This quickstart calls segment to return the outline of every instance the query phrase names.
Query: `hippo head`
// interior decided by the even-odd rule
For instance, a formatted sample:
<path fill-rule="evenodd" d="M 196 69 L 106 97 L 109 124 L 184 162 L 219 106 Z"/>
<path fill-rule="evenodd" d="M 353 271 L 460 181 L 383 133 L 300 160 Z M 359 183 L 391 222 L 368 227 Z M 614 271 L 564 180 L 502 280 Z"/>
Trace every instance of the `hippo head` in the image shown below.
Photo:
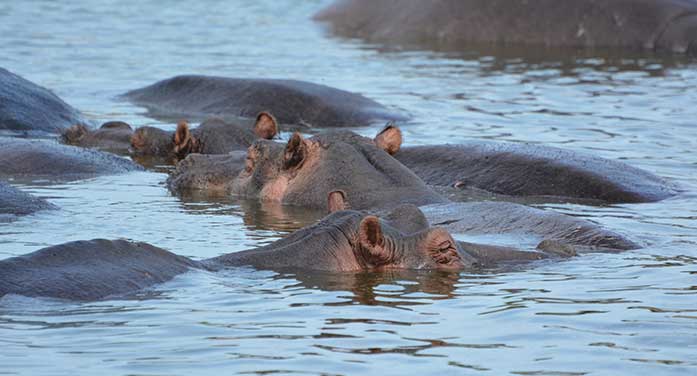
<path fill-rule="evenodd" d="M 476 260 L 461 250 L 459 245 L 445 229 L 431 227 L 418 207 L 410 204 L 399 205 L 388 212 L 373 213 L 346 209 L 348 205 L 344 191 L 330 192 L 328 200 L 330 213 L 317 223 L 296 231 L 284 238 L 261 248 L 225 255 L 214 260 L 221 264 L 238 266 L 249 265 L 263 269 L 303 269 L 323 271 L 344 272 L 401 270 L 458 270 L 477 267 Z"/>
<path fill-rule="evenodd" d="M 418 177 L 382 149 L 398 150 L 393 140 L 399 129 L 391 126 L 373 140 L 348 131 L 327 132 L 307 139 L 295 132 L 286 145 L 263 140 L 259 140 L 249 147 L 244 170 L 233 180 L 232 193 L 242 196 L 258 198 L 263 201 L 276 201 L 309 207 L 323 208 L 328 193 L 337 190 L 342 190 L 352 197 L 352 203 L 355 209 L 371 209 L 393 207 L 401 202 L 419 205 L 442 202 L 442 198 L 429 189 Z"/>
<path fill-rule="evenodd" d="M 461 269 L 466 267 L 457 243 L 447 231 L 441 228 L 428 228 L 412 234 L 406 234 L 393 227 L 386 221 L 372 215 L 366 215 L 358 223 L 355 242 L 351 243 L 353 252 L 359 264 L 366 269 Z"/>
<path fill-rule="evenodd" d="M 146 156 L 173 157 L 177 159 L 183 159 L 189 154 L 201 152 L 201 142 L 194 131 L 191 130 L 189 124 L 185 121 L 180 121 L 177 125 L 175 132 L 169 132 L 158 128 L 146 126 L 137 129 L 131 138 L 132 151 L 135 155 Z M 254 127 L 254 132 L 256 136 L 262 139 L 272 139 L 278 132 L 278 122 L 270 112 L 264 111 L 257 115 Z"/>
<path fill-rule="evenodd" d="M 131 150 L 134 155 L 143 156 L 156 156 L 165 157 L 173 155 L 174 152 L 173 137 L 172 133 L 158 128 L 148 126 L 144 126 L 137 129 L 133 134 L 131 138 Z M 185 123 L 179 123 L 178 128 L 183 127 Z"/>
<path fill-rule="evenodd" d="M 133 131 L 129 124 L 121 121 L 112 121 L 104 123 L 99 129 L 92 130 L 81 124 L 74 125 L 63 131 L 59 140 L 65 144 L 77 146 L 102 149 L 118 153 L 126 153 Z"/>

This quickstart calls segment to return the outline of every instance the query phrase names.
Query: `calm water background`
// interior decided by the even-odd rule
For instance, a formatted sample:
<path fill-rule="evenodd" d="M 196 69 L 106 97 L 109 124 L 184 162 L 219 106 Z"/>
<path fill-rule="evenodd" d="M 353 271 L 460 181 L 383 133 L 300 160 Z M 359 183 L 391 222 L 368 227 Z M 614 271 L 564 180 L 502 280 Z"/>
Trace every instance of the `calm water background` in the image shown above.
<path fill-rule="evenodd" d="M 120 93 L 178 74 L 193 73 L 241 77 L 269 77 L 307 80 L 362 93 L 389 106 L 409 111 L 415 120 L 402 126 L 407 144 L 445 143 L 476 139 L 543 143 L 624 161 L 680 183 L 687 193 L 660 203 L 597 207 L 557 204 L 540 206 L 591 219 L 640 241 L 646 248 L 615 255 L 589 255 L 562 262 L 539 263 L 523 271 L 460 276 L 426 273 L 337 275 L 287 275 L 241 268 L 218 274 L 194 272 L 128 299 L 87 304 L 9 297 L 0 300 L 0 374 L 19 375 L 57 374 L 144 375 L 222 374 L 360 374 L 373 370 L 385 375 L 423 374 L 616 375 L 697 374 L 697 90 L 697 62 L 677 57 L 615 57 L 602 53 L 560 58 L 512 51 L 474 52 L 466 55 L 387 49 L 330 37 L 308 18 L 328 1 L 273 0 L 173 2 L 151 1 L 103 1 L 99 5 L 86 1 L 0 2 L 0 66 L 51 89 L 96 122 L 116 120 L 174 128 L 143 116 L 144 110 L 113 99 Z M 317 218 L 315 213 L 225 199 L 181 199 L 171 196 L 163 186 L 164 172 L 145 172 L 64 184 L 22 184 L 24 188 L 62 207 L 60 211 L 43 213 L 0 225 L 0 258 L 24 254 L 46 246 L 79 239 L 120 237 L 146 241 L 190 257 L 203 258 L 265 244 Z M 375 134 L 376 128 L 356 130 L 365 135 Z"/>

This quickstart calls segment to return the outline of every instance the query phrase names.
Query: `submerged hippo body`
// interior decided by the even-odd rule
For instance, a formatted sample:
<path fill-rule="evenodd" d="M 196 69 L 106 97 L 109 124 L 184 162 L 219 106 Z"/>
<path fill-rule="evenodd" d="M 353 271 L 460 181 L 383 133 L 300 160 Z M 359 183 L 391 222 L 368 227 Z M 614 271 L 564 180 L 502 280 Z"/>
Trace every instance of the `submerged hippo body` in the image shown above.
<path fill-rule="evenodd" d="M 12 138 L 0 138 L 0 177 L 9 177 L 32 180 L 37 179 L 59 180 L 63 181 L 79 179 L 101 175 L 117 174 L 141 170 L 143 169 L 131 161 L 108 153 L 59 144 L 48 140 L 31 140 Z"/>
<path fill-rule="evenodd" d="M 650 173 L 630 166 L 624 163 L 581 153 L 550 147 L 527 144 L 477 141 L 453 145 L 442 145 L 407 147 L 402 148 L 393 156 L 428 184 L 439 186 L 472 187 L 503 195 L 516 196 L 550 196 L 570 198 L 600 200 L 611 203 L 633 203 L 658 201 L 674 196 L 677 192 L 669 183 Z"/>
<path fill-rule="evenodd" d="M 74 124 L 84 122 L 78 111 L 67 104 L 50 91 L 4 69 L 0 67 L 0 130 L 5 130 L 25 132 L 37 131 L 39 132 L 56 133 Z"/>
<path fill-rule="evenodd" d="M 95 239 L 88 241 L 78 241 L 45 248 L 27 255 L 0 260 L 0 297 L 7 294 L 14 294 L 32 297 L 47 297 L 74 300 L 96 300 L 115 295 L 121 295 L 139 290 L 155 284 L 164 282 L 192 268 L 201 267 L 198 263 L 185 257 L 179 256 L 148 244 L 118 240 Z"/>
<path fill-rule="evenodd" d="M 207 76 L 186 75 L 167 79 L 146 87 L 128 92 L 123 96 L 132 102 L 148 108 L 153 116 L 169 118 L 206 118 L 212 116 L 218 116 L 226 119 L 232 117 L 253 117 L 261 111 L 271 111 L 283 125 L 307 127 L 353 127 L 391 120 L 406 120 L 404 115 L 389 110 L 378 103 L 360 95 L 318 84 L 292 80 L 264 79 L 243 79 Z"/>
<path fill-rule="evenodd" d="M 29 194 L 0 181 L 0 221 L 7 219 L 12 219 L 17 216 L 26 215 L 42 210 L 55 209 L 55 206 L 42 199 Z"/>
<path fill-rule="evenodd" d="M 460 254 L 457 244 L 445 230 L 427 227 L 413 233 L 405 233 L 402 229 L 410 229 L 404 218 L 399 221 L 383 220 L 365 213 L 344 210 L 335 212 L 316 224 L 297 231 L 285 238 L 261 248 L 226 255 L 198 262 L 143 243 L 101 240 L 74 242 L 42 249 L 33 253 L 0 261 L 0 297 L 7 294 L 50 297 L 77 300 L 94 300 L 116 295 L 123 295 L 170 279 L 192 268 L 215 270 L 230 266 L 253 266 L 257 268 L 274 270 L 287 269 L 336 271 L 354 271 L 400 269 L 435 269 L 458 270 L 472 265 L 469 258 Z"/>
<path fill-rule="evenodd" d="M 339 35 L 390 44 L 412 44 L 434 49 L 464 51 L 475 45 L 490 44 L 577 48 L 600 48 L 666 51 L 697 54 L 697 2 L 689 0 L 613 0 L 609 1 L 587 0 L 562 1 L 554 0 L 444 0 L 434 1 L 412 0 L 340 0 L 315 15 L 315 19 L 329 22 L 331 29 Z"/>
<path fill-rule="evenodd" d="M 574 217 L 551 211 L 538 209 L 523 205 L 506 202 L 471 202 L 469 203 L 454 203 L 426 206 L 421 208 L 424 214 L 432 225 L 441 226 L 454 234 L 476 235 L 497 234 L 505 234 L 522 235 L 534 242 L 539 242 L 543 240 L 552 240 L 579 247 L 586 250 L 618 251 L 635 249 L 640 248 L 637 244 L 620 234 L 605 229 L 598 225 L 583 219 Z"/>

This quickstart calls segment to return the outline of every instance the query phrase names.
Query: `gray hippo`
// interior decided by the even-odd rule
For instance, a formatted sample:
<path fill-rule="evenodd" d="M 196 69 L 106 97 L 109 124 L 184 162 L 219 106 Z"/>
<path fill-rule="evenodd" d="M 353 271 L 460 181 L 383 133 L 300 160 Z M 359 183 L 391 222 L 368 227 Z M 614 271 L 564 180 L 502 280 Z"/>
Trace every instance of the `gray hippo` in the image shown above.
<path fill-rule="evenodd" d="M 14 138 L 0 138 L 0 178 L 11 177 L 26 180 L 46 179 L 56 181 L 63 181 L 76 180 L 101 175 L 117 174 L 142 170 L 140 166 L 130 160 L 111 154 L 98 151 L 59 144 L 51 140 L 30 140 Z"/>
<path fill-rule="evenodd" d="M 274 116 L 268 112 L 260 112 L 252 126 L 245 120 L 233 122 L 227 122 L 217 118 L 210 118 L 195 128 L 191 129 L 186 121 L 179 121 L 176 130 L 172 132 L 149 126 L 144 126 L 134 130 L 129 124 L 119 121 L 105 122 L 99 129 L 93 130 L 81 124 L 74 125 L 61 133 L 60 141 L 65 144 L 102 150 L 124 155 L 132 155 L 139 158 L 144 157 L 162 158 L 167 161 L 176 161 L 183 158 L 192 153 L 211 154 L 224 154 L 237 150 L 246 150 L 257 138 L 270 139 L 274 138 L 279 131 L 277 122 Z"/>
<path fill-rule="evenodd" d="M 433 145 L 401 147 L 402 137 L 399 127 L 388 125 L 374 139 L 376 145 L 391 154 L 429 185 L 462 188 L 475 188 L 506 196 L 548 196 L 569 199 L 599 200 L 608 203 L 635 203 L 660 201 L 678 194 L 676 187 L 656 175 L 620 162 L 582 153 L 553 147 L 523 143 L 496 142 L 479 140 L 449 145 Z"/>
<path fill-rule="evenodd" d="M 0 221 L 9 220 L 13 219 L 18 216 L 31 214 L 43 210 L 55 209 L 57 207 L 43 199 L 39 198 L 15 188 L 8 184 L 0 180 Z"/>
<path fill-rule="evenodd" d="M 190 129 L 188 123 L 183 121 L 179 122 L 175 131 L 171 132 L 152 127 L 141 127 L 134 132 L 131 138 L 131 149 L 133 154 L 139 156 L 155 156 L 168 158 L 176 160 L 182 159 L 191 153 L 206 154 L 225 154 L 233 151 L 246 150 L 256 139 L 273 139 L 279 132 L 277 121 L 271 113 L 263 111 L 257 115 L 253 127 L 241 122 L 227 122 L 218 118 L 210 118 L 195 128 Z"/>
<path fill-rule="evenodd" d="M 410 170 L 378 146 L 392 144 L 389 134 L 382 132 L 373 140 L 348 131 L 328 132 L 306 139 L 296 133 L 285 145 L 262 139 L 250 147 L 242 165 L 242 153 L 219 156 L 200 157 L 193 155 L 181 162 L 168 181 L 168 187 L 176 193 L 194 189 L 211 189 L 215 192 L 309 208 L 323 208 L 326 204 L 325 199 L 330 192 L 343 191 L 351 200 L 351 208 L 358 210 L 373 210 L 390 209 L 403 204 L 422 206 L 439 204 L 450 209 L 457 218 L 468 215 L 461 207 L 435 192 Z M 544 211 L 512 203 L 501 203 L 488 212 L 488 217 L 477 217 L 485 225 L 487 218 L 501 222 L 525 220 L 539 227 L 529 227 L 529 235 L 539 239 L 546 238 L 584 247 L 600 247 L 619 250 L 638 248 L 623 236 L 604 229 L 590 222 L 557 213 Z M 427 211 L 427 218 L 446 225 L 448 220 L 441 220 L 441 211 Z M 460 227 L 452 233 L 469 233 L 468 228 Z M 514 228 L 500 229 L 504 232 L 511 232 Z M 471 232 L 480 233 L 475 227 Z"/>
<path fill-rule="evenodd" d="M 301 271 L 303 275 L 311 271 L 352 273 L 367 271 L 418 270 L 469 271 L 481 269 L 477 255 L 486 254 L 486 261 L 526 261 L 555 257 L 554 253 L 516 251 L 482 245 L 469 246 L 455 241 L 446 230 L 429 226 L 416 207 L 408 205 L 382 218 L 363 212 L 348 210 L 335 211 L 317 223 L 299 230 L 282 239 L 263 247 L 229 254 L 201 261 L 195 261 L 147 244 L 121 240 L 111 241 L 102 239 L 73 242 L 46 248 L 27 255 L 0 260 L 0 297 L 11 293 L 33 297 L 48 297 L 75 300 L 95 300 L 127 294 L 168 280 L 191 269 L 214 271 L 229 267 L 244 266 L 281 271 Z"/>
<path fill-rule="evenodd" d="M 185 75 L 164 80 L 143 88 L 128 92 L 122 96 L 135 104 L 148 108 L 152 117 L 169 119 L 177 118 L 201 119 L 215 116 L 227 119 L 231 117 L 253 117 L 261 111 L 271 111 L 282 125 L 287 126 L 307 128 L 320 127 L 354 127 L 392 120 L 406 120 L 406 116 L 395 111 L 390 110 L 380 104 L 361 95 L 309 82 L 275 79 L 244 79 L 209 76 Z"/>
<path fill-rule="evenodd" d="M 102 124 L 100 128 L 93 130 L 82 124 L 76 124 L 66 129 L 61 132 L 60 141 L 65 144 L 70 145 L 97 149 L 124 155 L 128 154 L 131 146 L 131 138 L 133 134 L 133 128 L 127 123 L 120 121 L 111 121 Z"/>
<path fill-rule="evenodd" d="M 568 48 L 598 48 L 659 51 L 697 54 L 697 2 L 690 0 L 613 0 L 609 1 L 587 0 L 562 1 L 554 0 L 444 0 L 434 1 L 412 0 L 339 0 L 315 15 L 316 20 L 328 22 L 332 31 L 338 35 L 381 43 L 422 46 L 430 49 L 464 51 L 481 44 L 516 45 Z"/>
<path fill-rule="evenodd" d="M 27 132 L 57 133 L 73 124 L 86 123 L 78 111 L 63 101 L 50 91 L 0 67 L 0 130 Z"/>

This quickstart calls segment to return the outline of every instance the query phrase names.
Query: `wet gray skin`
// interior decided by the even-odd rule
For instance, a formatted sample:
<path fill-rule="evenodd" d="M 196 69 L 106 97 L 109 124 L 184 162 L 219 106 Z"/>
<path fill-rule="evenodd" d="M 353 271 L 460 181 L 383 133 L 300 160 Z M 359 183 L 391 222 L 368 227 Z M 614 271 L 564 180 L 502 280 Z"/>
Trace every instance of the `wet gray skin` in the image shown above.
<path fill-rule="evenodd" d="M 641 248 L 637 244 L 617 233 L 607 230 L 596 224 L 582 219 L 562 214 L 549 210 L 542 210 L 519 204 L 504 202 L 471 202 L 467 203 L 453 203 L 420 207 L 431 224 L 442 227 L 453 233 L 476 235 L 489 234 L 512 234 L 523 235 L 539 242 L 545 239 L 558 241 L 563 244 L 573 245 L 580 251 L 618 251 Z"/>
<path fill-rule="evenodd" d="M 134 103 L 148 108 L 150 116 L 161 119 L 184 118 L 194 119 L 216 116 L 226 119 L 233 117 L 253 117 L 261 111 L 271 111 L 282 125 L 298 127 L 350 127 L 363 126 L 391 120 L 407 120 L 406 115 L 390 110 L 376 102 L 360 95 L 322 85 L 302 81 L 269 79 L 244 79 L 208 76 L 186 75 L 171 78 L 124 94 L 125 98 Z"/>
<path fill-rule="evenodd" d="M 546 196 L 598 200 L 610 203 L 634 203 L 659 201 L 677 195 L 677 189 L 656 175 L 620 162 L 558 148 L 528 144 L 476 141 L 453 145 L 438 145 L 403 147 L 393 156 L 430 185 L 468 188 L 472 187 L 498 194 L 513 196 Z"/>
<path fill-rule="evenodd" d="M 452 233 L 477 234 L 488 229 L 492 233 L 512 233 L 529 235 L 538 240 L 553 239 L 581 247 L 615 249 L 619 250 L 639 248 L 636 244 L 619 234 L 604 229 L 588 221 L 549 211 L 544 211 L 513 203 L 475 203 L 459 205 L 451 202 L 434 192 L 408 169 L 381 149 L 394 151 L 401 142 L 401 133 L 382 131 L 374 140 L 346 131 L 324 133 L 306 140 L 296 133 L 286 145 L 262 140 L 250 147 L 243 168 L 240 154 L 211 158 L 191 156 L 179 164 L 167 183 L 171 190 L 179 193 L 194 190 L 207 190 L 217 194 L 225 193 L 310 208 L 322 208 L 329 193 L 340 189 L 350 200 L 351 209 L 379 211 L 408 203 L 418 206 L 440 204 L 437 208 L 425 210 L 430 223 L 449 225 Z M 504 226 L 514 220 L 517 226 Z"/>
<path fill-rule="evenodd" d="M 142 127 L 136 130 L 130 138 L 131 150 L 134 155 L 138 156 L 161 157 L 176 160 L 182 159 L 191 153 L 208 154 L 226 154 L 233 151 L 246 150 L 256 139 L 273 139 L 278 133 L 278 125 L 275 117 L 268 112 L 260 112 L 254 122 L 227 122 L 217 118 L 208 119 L 196 128 L 190 129 L 187 122 L 179 122 L 176 131 L 170 132 L 152 127 Z"/>
<path fill-rule="evenodd" d="M 429 188 L 414 174 L 384 151 L 376 147 L 370 140 L 348 131 L 338 131 L 325 133 L 306 139 L 296 132 L 286 145 L 264 140 L 258 141 L 249 148 L 244 170 L 231 182 L 231 194 L 266 201 L 274 201 L 307 207 L 322 208 L 329 193 L 336 190 L 342 190 L 351 198 L 352 208 L 375 210 L 392 208 L 402 204 L 424 205 L 448 201 Z"/>
<path fill-rule="evenodd" d="M 449 187 L 465 190 L 484 190 L 493 194 L 514 197 L 534 197 L 539 200 L 576 199 L 589 202 L 628 203 L 655 202 L 674 196 L 679 192 L 675 186 L 654 174 L 628 165 L 624 163 L 577 152 L 547 146 L 518 143 L 472 141 L 454 145 L 433 145 L 401 147 L 402 137 L 400 129 L 393 124 L 388 124 L 373 140 L 374 144 L 391 154 L 430 186 Z"/>
<path fill-rule="evenodd" d="M 60 141 L 64 144 L 89 148 L 93 148 L 119 154 L 128 155 L 131 145 L 131 138 L 133 134 L 133 129 L 129 124 L 119 121 L 106 122 L 98 129 L 92 130 L 85 126 L 80 124 L 74 125 L 69 128 L 64 130 L 61 134 Z"/>
<path fill-rule="evenodd" d="M 167 187 L 173 192 L 179 194 L 195 191 L 204 191 L 208 194 L 215 195 L 225 195 L 230 194 L 234 180 L 245 167 L 245 163 L 247 156 L 247 152 L 243 151 L 238 151 L 223 155 L 214 155 L 192 154 L 177 164 L 175 169 L 167 179 Z"/>
<path fill-rule="evenodd" d="M 30 140 L 14 138 L 0 138 L 0 178 L 14 178 L 22 180 L 36 180 L 43 179 L 55 181 L 65 181 L 76 180 L 101 175 L 117 174 L 142 170 L 142 168 L 130 160 L 111 154 L 95 150 L 80 148 L 72 146 L 62 145 L 50 140 Z"/>
<path fill-rule="evenodd" d="M 148 244 L 118 240 L 95 239 L 88 241 L 77 241 L 45 248 L 29 254 L 0 261 L 0 297 L 6 294 L 15 294 L 32 297 L 46 297 L 88 301 L 102 299 L 109 296 L 126 294 L 166 281 L 192 268 L 201 267 L 199 263 Z"/>
<path fill-rule="evenodd" d="M 215 270 L 230 266 L 253 266 L 260 269 L 294 269 L 339 272 L 375 271 L 397 269 L 424 269 L 457 270 L 475 267 L 475 260 L 460 251 L 457 244 L 446 230 L 427 227 L 413 233 L 406 233 L 399 229 L 405 222 L 391 222 L 363 212 L 345 210 L 332 213 L 319 222 L 295 232 L 285 238 L 264 247 L 230 254 L 198 262 L 143 243 L 101 240 L 74 242 L 46 248 L 30 254 L 0 261 L 0 297 L 8 293 L 78 300 L 93 300 L 130 293 L 167 280 L 192 268 Z"/>
<path fill-rule="evenodd" d="M 42 249 L 33 253 L 0 261 L 0 297 L 10 293 L 33 297 L 48 297 L 75 300 L 95 300 L 125 295 L 168 280 L 191 269 L 214 271 L 233 266 L 247 266 L 307 276 L 310 271 L 349 276 L 356 273 L 375 271 L 392 273 L 407 270 L 421 270 L 458 272 L 551 258 L 568 257 L 575 253 L 567 247 L 549 243 L 539 251 L 527 252 L 510 248 L 460 242 L 456 242 L 445 229 L 429 226 L 422 212 L 414 205 L 404 205 L 379 217 L 366 212 L 350 210 L 337 210 L 321 220 L 269 245 L 255 249 L 233 253 L 197 262 L 150 245 L 122 240 L 113 241 L 100 239 L 67 243 Z M 565 247 L 568 253 L 560 253 L 556 247 Z"/>
<path fill-rule="evenodd" d="M 0 222 L 7 220 L 11 220 L 18 216 L 31 214 L 43 210 L 56 209 L 57 207 L 43 199 L 39 198 L 15 188 L 8 184 L 0 180 Z"/>
<path fill-rule="evenodd" d="M 72 125 L 85 122 L 78 111 L 63 101 L 50 91 L 0 67 L 0 130 L 5 130 L 34 133 L 56 133 Z"/>
<path fill-rule="evenodd" d="M 697 54 L 697 2 L 689 0 L 620 0 L 606 1 L 584 0 L 565 1 L 551 0 L 449 0 L 433 1 L 411 0 L 339 0 L 314 16 L 316 20 L 327 22 L 334 33 L 346 37 L 361 38 L 367 41 L 399 45 L 414 45 L 435 50 L 466 51 L 476 45 L 514 45 L 537 46 L 544 48 L 598 48 L 657 51 Z"/>

